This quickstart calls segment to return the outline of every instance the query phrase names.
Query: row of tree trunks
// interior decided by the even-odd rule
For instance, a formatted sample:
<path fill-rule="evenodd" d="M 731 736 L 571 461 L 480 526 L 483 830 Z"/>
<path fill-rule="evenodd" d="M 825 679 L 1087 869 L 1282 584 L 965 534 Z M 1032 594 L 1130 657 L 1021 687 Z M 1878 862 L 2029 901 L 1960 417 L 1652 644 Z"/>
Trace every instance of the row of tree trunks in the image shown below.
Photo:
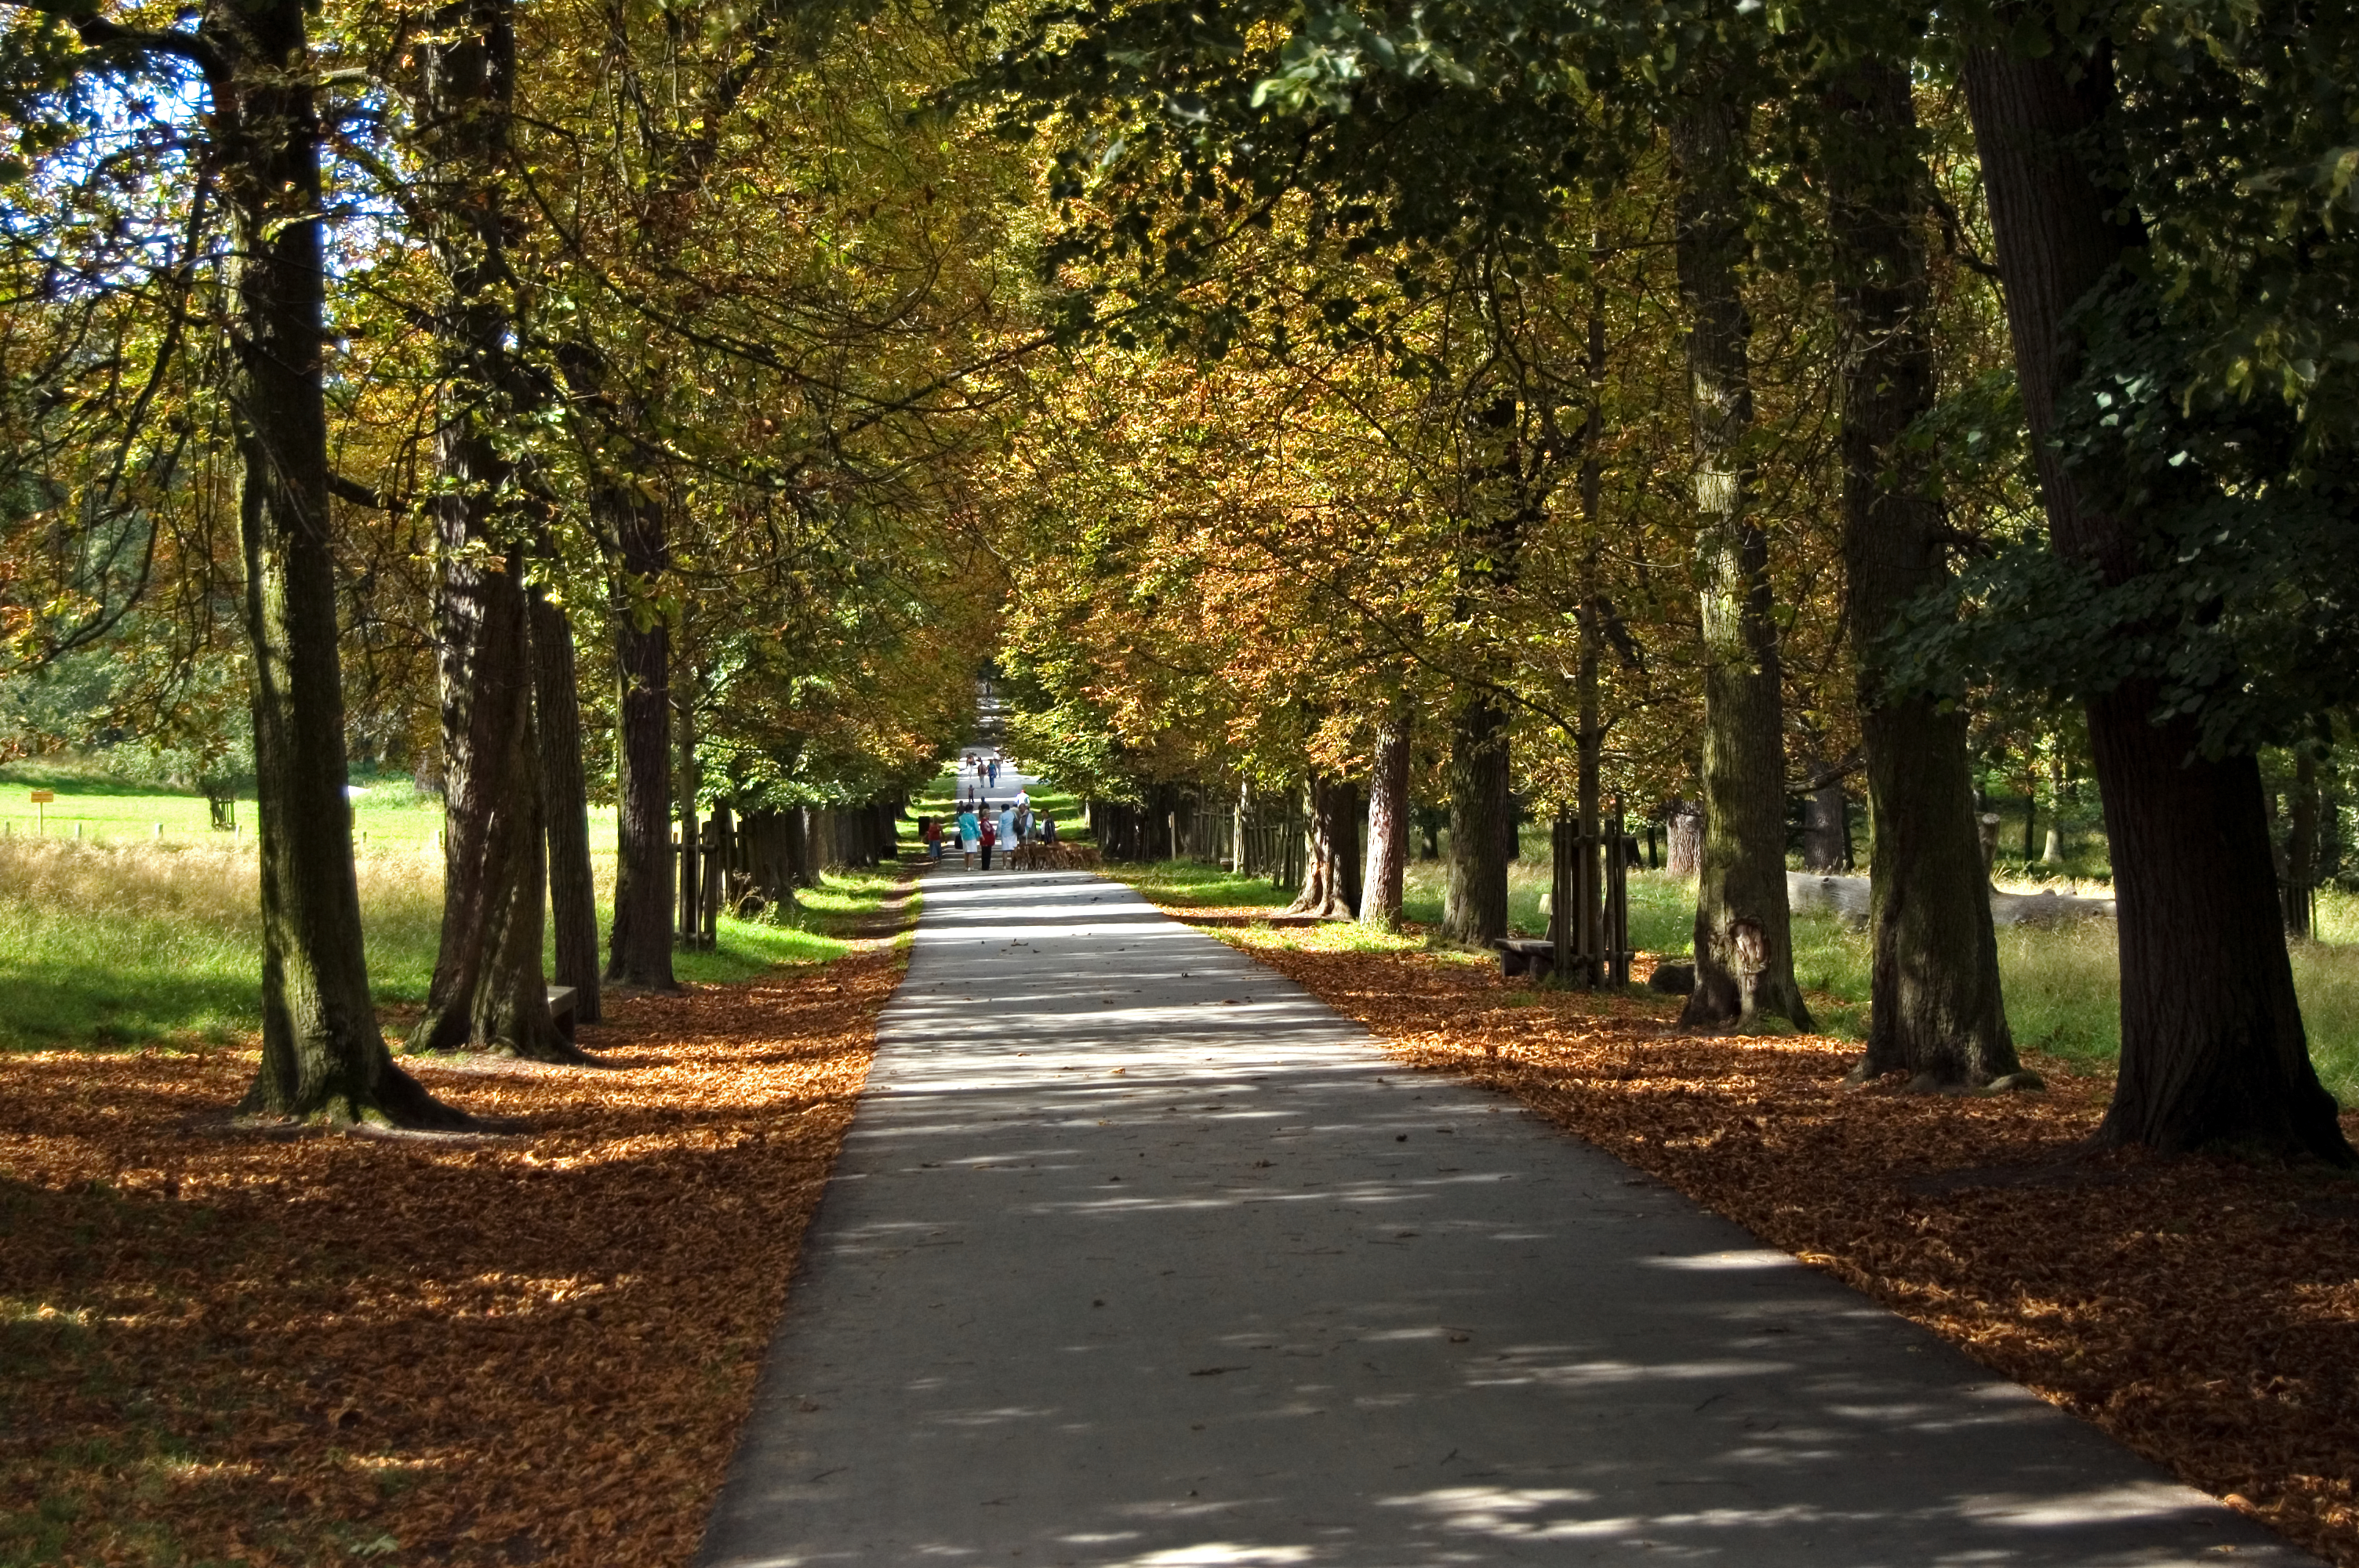
<path fill-rule="evenodd" d="M 1979 1084 L 2019 1070 L 2002 1000 L 1984 860 L 1977 840 L 1964 714 L 1923 697 L 1894 698 L 1884 692 L 1878 642 L 1902 608 L 1945 579 L 1942 512 L 1930 495 L 1927 455 L 1904 445 L 1904 433 L 1934 405 L 1937 393 L 1922 225 L 1929 198 L 1908 71 L 1873 58 L 1842 68 L 1826 90 L 1826 158 L 1837 319 L 1842 333 L 1843 506 L 1847 629 L 1859 672 L 1859 703 L 1875 833 L 1871 859 L 1871 1011 L 1862 1076 L 1903 1070 L 1922 1087 Z M 1832 871 L 1849 860 L 1847 815 L 1840 781 L 1830 781 L 1813 798 L 1819 845 L 1805 860 Z"/>
<path fill-rule="evenodd" d="M 2099 1138 L 2176 1151 L 2220 1141 L 2359 1163 L 2338 1124 L 2336 1105 L 2316 1078 L 2289 969 L 2259 769 L 2254 756 L 2203 757 L 2193 722 L 2182 715 L 2157 724 L 2155 690 L 2134 680 L 2090 702 L 2087 719 L 2114 870 L 2119 940 L 2122 1052 L 2114 1095 Z M 2099 145 L 2115 95 L 2106 53 L 2064 47 L 2052 8 L 2037 5 L 2017 22 L 2046 22 L 2054 37 L 2038 56 L 1992 47 L 1970 49 L 1964 71 L 2021 388 L 2053 549 L 2119 583 L 2138 571 L 2143 540 L 2138 522 L 2092 504 L 2051 438 L 2080 355 L 2067 328 L 2069 314 L 2144 243 L 2140 231 L 2083 161 Z"/>
<path fill-rule="evenodd" d="M 1724 83 L 1707 79 L 1700 100 L 1673 124 L 1671 140 L 1679 180 L 1674 251 L 1688 328 L 1687 356 L 1691 397 L 1700 619 L 1705 666 L 1701 775 L 1704 818 L 1693 941 L 1697 980 L 1680 1019 L 1688 1028 L 1749 1027 L 1757 1012 L 1777 1013 L 1804 1030 L 1813 1026 L 1793 974 L 1784 854 L 1785 789 L 1779 659 L 1767 571 L 1767 541 L 1749 506 L 1753 474 L 1746 449 L 1755 416 L 1748 352 L 1751 324 L 1739 283 L 1746 258 L 1745 116 Z"/>

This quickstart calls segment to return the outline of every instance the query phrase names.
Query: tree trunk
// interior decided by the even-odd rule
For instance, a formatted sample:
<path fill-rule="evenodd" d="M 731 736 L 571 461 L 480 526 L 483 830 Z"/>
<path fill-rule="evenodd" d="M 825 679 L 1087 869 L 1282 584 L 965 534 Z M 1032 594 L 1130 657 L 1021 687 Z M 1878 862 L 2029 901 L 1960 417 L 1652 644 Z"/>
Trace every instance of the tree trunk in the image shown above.
<path fill-rule="evenodd" d="M 471 1049 L 547 1061 L 585 1061 L 587 1055 L 564 1039 L 548 1008 L 543 970 L 546 867 L 540 769 L 531 704 L 532 687 L 521 546 L 495 564 L 464 549 L 483 540 L 475 505 L 456 481 L 435 501 L 443 558 L 437 619 L 440 642 L 445 784 L 445 892 L 440 950 L 424 1016 L 409 1038 L 412 1052 Z M 478 443 L 469 437 L 445 439 L 445 481 L 473 459 L 453 459 L 450 448 Z"/>
<path fill-rule="evenodd" d="M 1804 815 L 1801 834 L 1801 855 L 1804 871 L 1823 874 L 1843 872 L 1847 861 L 1847 820 L 1843 785 L 1838 780 L 1812 790 L 1804 798 Z"/>
<path fill-rule="evenodd" d="M 1369 791 L 1366 855 L 1358 918 L 1364 924 L 1388 930 L 1397 928 L 1401 919 L 1405 870 L 1409 846 L 1409 794 L 1412 709 L 1405 696 L 1395 699 L 1380 723 L 1374 750 Z"/>
<path fill-rule="evenodd" d="M 409 1036 L 410 1051 L 483 1050 L 549 1062 L 587 1059 L 561 1033 L 547 1004 L 544 968 L 545 847 L 541 770 L 532 715 L 533 671 L 515 468 L 500 449 L 493 424 L 516 393 L 506 354 L 516 319 L 506 296 L 505 210 L 501 198 L 514 69 L 514 40 L 502 0 L 478 0 L 460 16 L 449 38 L 423 48 L 422 139 L 434 155 L 422 172 L 436 221 L 430 236 L 450 287 L 438 326 L 441 384 L 432 513 L 438 557 L 435 602 L 445 781 L 445 889 L 440 947 L 424 1016 Z"/>
<path fill-rule="evenodd" d="M 571 628 L 564 610 L 535 588 L 529 601 L 535 696 L 535 718 L 545 809 L 556 984 L 574 988 L 576 1023 L 602 1022 L 594 878 L 591 856 L 576 655 Z"/>
<path fill-rule="evenodd" d="M 1353 784 L 1331 775 L 1314 774 L 1310 782 L 1303 876 L 1299 895 L 1284 913 L 1337 919 L 1351 919 L 1355 911 L 1358 791 Z"/>
<path fill-rule="evenodd" d="M 377 1023 L 366 972 L 353 853 L 332 545 L 323 380 L 324 301 L 320 139 L 303 5 L 267 0 L 221 14 L 240 66 L 235 92 L 212 108 L 225 200 L 233 218 L 234 394 L 241 468 L 240 536 L 245 573 L 243 612 L 251 662 L 263 947 L 263 1053 L 241 1112 L 257 1117 L 451 1127 L 468 1123 L 393 1064 Z"/>
<path fill-rule="evenodd" d="M 1462 697 L 1454 714 L 1448 772 L 1451 795 L 1442 934 L 1444 940 L 1480 946 L 1507 934 L 1506 864 L 1504 853 L 1506 825 L 1509 817 L 1509 759 L 1506 720 L 1491 696 L 1484 694 Z"/>
<path fill-rule="evenodd" d="M 1579 487 L 1584 536 L 1577 622 L 1576 830 L 1583 856 L 1594 856 L 1603 840 L 1603 725 L 1600 698 L 1603 609 L 1601 584 L 1603 464 L 1600 442 L 1603 434 L 1604 379 L 1607 367 L 1603 254 L 1593 245 L 1584 349 L 1586 398 Z M 1556 876 L 1552 853 L 1552 882 L 1591 907 L 1556 910 L 1556 929 L 1568 934 L 1604 930 L 1604 883 L 1596 878 Z M 1576 975 L 1570 945 L 1560 941 L 1554 967 L 1555 979 L 1596 988 L 1607 978 L 1598 962 L 1587 962 Z"/>
<path fill-rule="evenodd" d="M 2183 715 L 2157 725 L 2152 687 L 2131 681 L 2088 704 L 2092 746 L 2114 866 L 2121 973 L 2121 1068 L 2099 1141 L 2180 1151 L 2221 1142 L 2358 1163 L 2310 1062 L 2279 915 L 2258 766 L 2250 755 L 2209 761 L 2198 752 L 2196 726 Z M 2075 146 L 2111 110 L 2114 88 L 2103 63 L 2071 80 L 2060 49 L 2035 59 L 1986 48 L 1970 50 L 1965 73 L 2023 398 L 2054 548 L 2118 583 L 2137 571 L 2139 539 L 2132 523 L 2087 505 L 2050 438 L 2079 351 L 2066 338 L 2065 317 L 2141 239 L 2114 218 L 2114 200 L 2081 164 Z"/>
<path fill-rule="evenodd" d="M 693 948 L 702 946 L 700 912 L 701 903 L 699 801 L 701 780 L 698 761 L 695 703 L 695 670 L 692 662 L 682 665 L 683 679 L 673 689 L 677 734 L 679 826 L 679 830 L 678 935 L 683 946 Z"/>
<path fill-rule="evenodd" d="M 1903 446 L 1904 434 L 1937 399 L 1922 225 L 1927 193 L 1908 70 L 1871 59 L 1843 70 L 1829 92 L 1828 177 L 1836 308 L 1843 349 L 1842 450 L 1847 629 L 1855 658 L 1871 810 L 1877 827 L 1871 856 L 1871 1011 L 1862 1076 L 1903 1070 L 1923 1087 L 1981 1083 L 2019 1070 L 2003 1002 L 1984 864 L 1976 829 L 1964 714 L 1940 711 L 1934 700 L 1886 696 L 1879 642 L 1902 607 L 1945 579 L 1941 514 L 1927 494 L 1925 458 Z M 1839 784 L 1817 815 L 1847 835 Z M 1841 854 L 1832 847 L 1810 858 L 1832 866 Z"/>
<path fill-rule="evenodd" d="M 1793 977 L 1784 853 L 1784 782 L 1781 680 L 1767 570 L 1767 538 L 1749 512 L 1751 472 L 1745 449 L 1754 415 L 1749 363 L 1750 322 L 1738 283 L 1748 249 L 1744 228 L 1745 122 L 1735 105 L 1707 87 L 1707 97 L 1679 118 L 1671 136 L 1680 176 L 1675 246 L 1682 302 L 1690 320 L 1687 348 L 1693 430 L 1700 617 L 1705 665 L 1702 767 L 1704 820 L 1694 935 L 1696 982 L 1681 1015 L 1681 1027 L 1750 1026 L 1759 1011 L 1779 1014 L 1806 1031 L 1813 1024 Z"/>
<path fill-rule="evenodd" d="M 2281 888 L 2285 929 L 2288 937 L 2308 938 L 2311 934 L 2311 891 L 2316 882 L 2319 813 L 2316 754 L 2307 741 L 2295 746 L 2296 779 L 2288 807 L 2288 827 L 2286 843 L 2286 872 Z"/>
<path fill-rule="evenodd" d="M 669 629 L 651 599 L 670 562 L 661 503 L 618 486 L 593 492 L 592 499 L 620 546 L 614 610 L 620 692 L 616 741 L 619 803 L 615 900 L 606 978 L 658 991 L 677 989 L 671 962 L 674 859 L 671 849 Z"/>
<path fill-rule="evenodd" d="M 1699 803 L 1675 798 L 1667 809 L 1665 822 L 1667 847 L 1664 869 L 1667 874 L 1677 877 L 1696 876 L 1701 864 L 1703 836 L 1703 812 Z"/>

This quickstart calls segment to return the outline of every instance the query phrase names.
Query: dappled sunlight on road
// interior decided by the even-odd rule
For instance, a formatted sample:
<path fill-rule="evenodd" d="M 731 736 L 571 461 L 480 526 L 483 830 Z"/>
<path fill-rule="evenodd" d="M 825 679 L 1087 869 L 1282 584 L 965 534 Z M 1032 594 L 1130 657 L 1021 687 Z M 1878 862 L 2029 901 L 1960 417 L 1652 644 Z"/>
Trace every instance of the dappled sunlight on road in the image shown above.
<path fill-rule="evenodd" d="M 1299 1563 L 1368 1568 L 1630 1560 L 1775 1565 L 2192 1563 L 2223 1542 L 2244 1562 L 2301 1562 L 2248 1525 L 1864 1301 L 1495 1096 L 1397 1065 L 1292 983 L 1086 874 L 934 877 L 919 935 L 769 1377 L 769 1392 L 706 1547 L 710 1564 L 974 1562 L 1091 1564 Z"/>

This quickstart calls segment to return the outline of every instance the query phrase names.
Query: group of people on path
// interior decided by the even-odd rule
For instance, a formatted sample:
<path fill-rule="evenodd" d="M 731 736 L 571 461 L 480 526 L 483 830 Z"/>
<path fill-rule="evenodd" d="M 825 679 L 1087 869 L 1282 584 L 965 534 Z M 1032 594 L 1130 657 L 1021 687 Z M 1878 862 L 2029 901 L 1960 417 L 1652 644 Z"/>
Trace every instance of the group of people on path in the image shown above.
<path fill-rule="evenodd" d="M 983 871 L 990 871 L 995 850 L 1010 853 L 1027 842 L 1055 844 L 1059 839 L 1054 818 L 1034 812 L 1027 789 L 1019 788 L 1016 796 L 995 813 L 984 791 L 996 784 L 1002 762 L 997 756 L 984 758 L 969 752 L 962 761 L 959 811 L 950 825 L 967 870 L 973 870 L 979 855 Z M 931 859 L 939 864 L 945 859 L 945 821 L 940 817 L 921 816 L 919 827 Z M 971 794 L 966 785 L 971 773 L 976 784 Z"/>

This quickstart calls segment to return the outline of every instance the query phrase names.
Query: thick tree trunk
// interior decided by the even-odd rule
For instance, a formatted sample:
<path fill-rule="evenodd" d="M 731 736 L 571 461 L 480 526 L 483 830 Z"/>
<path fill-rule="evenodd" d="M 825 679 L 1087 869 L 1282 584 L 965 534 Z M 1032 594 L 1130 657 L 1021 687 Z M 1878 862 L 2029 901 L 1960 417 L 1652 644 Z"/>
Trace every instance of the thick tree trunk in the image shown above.
<path fill-rule="evenodd" d="M 619 806 L 614 920 L 610 937 L 607 979 L 661 991 L 677 989 L 671 962 L 674 857 L 671 850 L 669 635 L 660 611 L 646 601 L 670 564 L 661 504 L 618 487 L 592 493 L 618 543 L 620 562 L 614 605 L 619 705 L 616 736 Z M 643 591 L 635 603 L 634 583 Z"/>
<path fill-rule="evenodd" d="M 1878 643 L 1902 607 L 1945 579 L 1941 514 L 1926 492 L 1925 459 L 1903 447 L 1904 433 L 1937 399 L 1922 225 L 1927 200 L 1909 77 L 1904 67 L 1872 59 L 1845 69 L 1830 88 L 1827 155 L 1836 308 L 1843 343 L 1842 448 L 1847 628 L 1855 657 L 1869 794 L 1877 827 L 1871 860 L 1871 1011 L 1863 1076 L 1904 1070 L 1922 1087 L 1983 1083 L 2019 1069 L 2003 1003 L 1986 878 L 1973 817 L 1964 714 L 1940 711 L 1931 699 L 1886 697 Z M 1846 843 L 1823 847 L 1810 860 L 1832 871 L 1848 849 L 1840 784 L 1817 813 L 1823 831 L 1840 831 Z"/>
<path fill-rule="evenodd" d="M 241 75 L 232 101 L 212 106 L 224 197 L 234 222 L 234 395 L 241 469 L 240 534 L 245 572 L 243 612 L 251 661 L 263 931 L 263 1047 L 259 1070 L 240 1110 L 258 1117 L 453 1127 L 468 1121 L 394 1065 L 376 1021 L 366 972 L 353 854 L 332 542 L 323 380 L 324 301 L 320 139 L 303 5 L 270 0 L 223 15 Z"/>
<path fill-rule="evenodd" d="M 1309 784 L 1304 870 L 1299 894 L 1284 913 L 1340 919 L 1353 918 L 1357 906 L 1359 791 L 1354 784 L 1331 775 L 1314 774 Z"/>
<path fill-rule="evenodd" d="M 2203 759 L 2190 720 L 2154 724 L 2155 691 L 2128 682 L 2089 704 L 2091 740 L 2115 873 L 2122 996 L 2120 1073 L 2099 1141 L 2177 1151 L 2222 1142 L 2358 1163 L 2310 1062 L 2282 928 L 2257 763 L 2251 756 Z M 2054 548 L 2119 582 L 2138 570 L 2139 538 L 2133 523 L 2088 505 L 2050 438 L 2079 352 L 2064 331 L 2069 310 L 2141 241 L 2114 218 L 2114 200 L 2083 166 L 2077 148 L 2112 107 L 2113 84 L 2102 63 L 2071 80 L 2060 49 L 2037 58 L 1980 48 L 1970 52 L 1965 73 L 2022 392 Z"/>
<path fill-rule="evenodd" d="M 1506 862 L 1504 852 L 1508 810 L 1509 754 L 1506 720 L 1491 696 L 1481 694 L 1462 698 L 1453 715 L 1448 771 L 1450 793 L 1450 838 L 1446 861 L 1442 935 L 1447 941 L 1482 946 L 1507 932 Z"/>
<path fill-rule="evenodd" d="M 411 1051 L 482 1050 L 553 1062 L 585 1059 L 561 1034 L 547 1005 L 544 969 L 545 838 L 540 766 L 532 714 L 533 676 L 528 606 L 513 465 L 500 449 L 493 427 L 515 393 L 506 349 L 516 321 L 508 301 L 501 190 L 514 70 L 514 42 L 502 0 L 478 0 L 454 19 L 451 36 L 422 49 L 424 141 L 434 156 L 423 172 L 437 221 L 431 238 L 450 287 L 438 328 L 442 374 L 433 514 L 438 557 L 435 614 L 439 647 L 445 791 L 445 893 L 440 947 L 425 1013 L 408 1040 Z"/>
<path fill-rule="evenodd" d="M 535 717 L 546 818 L 555 983 L 576 989 L 576 1023 L 601 1022 L 600 963 L 593 871 L 592 864 L 576 654 L 569 621 L 562 608 L 534 589 L 529 604 L 535 695 Z"/>
<path fill-rule="evenodd" d="M 1375 742 L 1370 781 L 1366 853 L 1359 912 L 1362 923 L 1390 931 L 1400 922 L 1409 835 L 1412 708 L 1405 697 L 1394 700 L 1381 722 Z"/>
<path fill-rule="evenodd" d="M 1740 271 L 1748 251 L 1744 226 L 1745 122 L 1736 106 L 1708 88 L 1706 99 L 1681 114 L 1671 134 L 1680 178 L 1675 243 L 1682 301 L 1690 320 L 1687 351 L 1692 411 L 1700 615 L 1705 666 L 1702 768 L 1704 822 L 1694 935 L 1696 983 L 1680 1017 L 1682 1027 L 1750 1026 L 1760 1011 L 1783 1016 L 1803 1030 L 1813 1026 L 1793 975 L 1784 854 L 1784 781 L 1781 681 L 1767 569 L 1767 538 L 1749 512 L 1751 472 L 1745 449 L 1754 415 L 1749 363 L 1750 320 L 1740 293 Z"/>

